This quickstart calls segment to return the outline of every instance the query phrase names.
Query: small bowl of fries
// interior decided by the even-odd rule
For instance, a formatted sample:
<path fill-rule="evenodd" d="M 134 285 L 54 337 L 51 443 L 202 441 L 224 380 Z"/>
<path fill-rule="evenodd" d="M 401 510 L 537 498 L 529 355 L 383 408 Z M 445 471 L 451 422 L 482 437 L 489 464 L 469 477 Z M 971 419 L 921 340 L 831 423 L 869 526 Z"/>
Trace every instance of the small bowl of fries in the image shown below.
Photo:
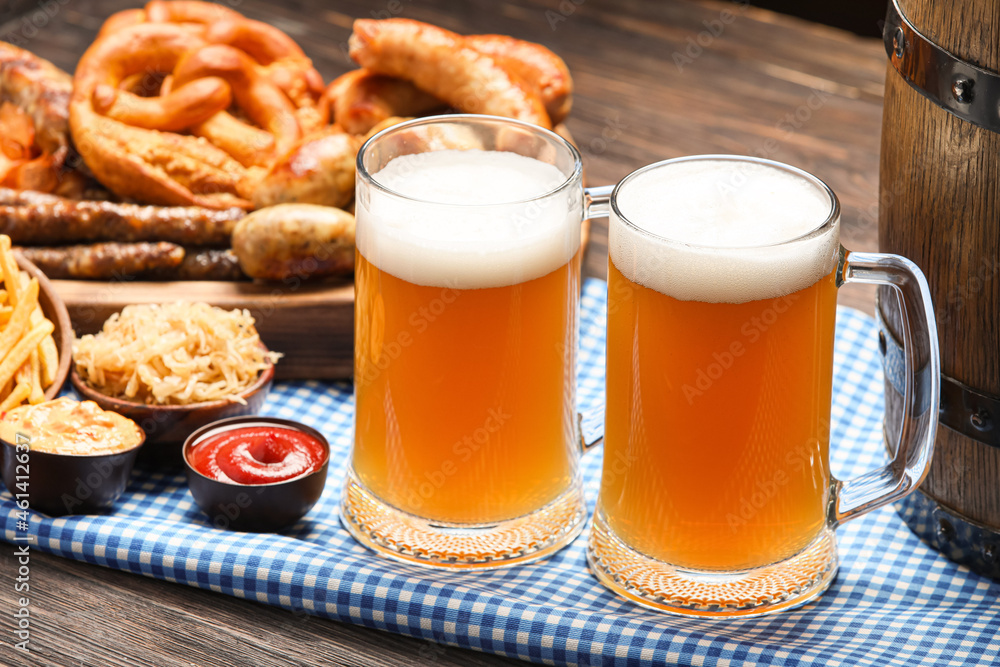
<path fill-rule="evenodd" d="M 65 306 L 44 274 L 30 262 L 18 256 L 12 251 L 9 237 L 0 234 L 0 342 L 0 413 L 26 403 L 37 404 L 57 396 L 69 373 L 73 335 L 68 313 Z"/>

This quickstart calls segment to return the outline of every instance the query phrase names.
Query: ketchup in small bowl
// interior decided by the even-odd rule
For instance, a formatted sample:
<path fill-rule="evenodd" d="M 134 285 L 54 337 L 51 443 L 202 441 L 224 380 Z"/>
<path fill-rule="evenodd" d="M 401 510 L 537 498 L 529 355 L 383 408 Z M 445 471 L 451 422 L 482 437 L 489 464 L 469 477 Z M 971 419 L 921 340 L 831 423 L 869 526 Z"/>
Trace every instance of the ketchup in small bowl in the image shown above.
<path fill-rule="evenodd" d="M 206 425 L 189 436 L 182 449 L 191 493 L 202 511 L 210 517 L 215 527 L 247 531 L 271 531 L 293 523 L 306 514 L 321 496 L 325 483 L 329 457 L 329 444 L 325 437 L 315 429 L 293 421 L 268 417 L 246 416 L 222 420 Z"/>

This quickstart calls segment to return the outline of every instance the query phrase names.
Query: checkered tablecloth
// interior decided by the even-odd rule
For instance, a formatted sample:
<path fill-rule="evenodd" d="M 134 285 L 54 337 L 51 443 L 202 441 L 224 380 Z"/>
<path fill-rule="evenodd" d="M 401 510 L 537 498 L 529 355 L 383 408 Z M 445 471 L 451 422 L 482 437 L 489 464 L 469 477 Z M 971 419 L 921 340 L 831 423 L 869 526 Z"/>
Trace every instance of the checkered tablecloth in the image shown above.
<path fill-rule="evenodd" d="M 276 384 L 263 412 L 300 420 L 325 432 L 334 447 L 329 482 L 319 504 L 299 523 L 280 534 L 246 534 L 214 529 L 193 503 L 181 476 L 139 473 L 111 515 L 51 518 L 32 516 L 29 531 L 36 539 L 36 548 L 67 557 L 369 627 L 546 664 L 597 665 L 995 665 L 1000 663 L 1000 585 L 953 564 L 915 538 L 891 508 L 883 508 L 839 530 L 842 564 L 835 585 L 818 601 L 802 609 L 757 620 L 701 621 L 665 616 L 641 609 L 607 592 L 589 573 L 585 559 L 586 534 L 548 561 L 500 572 L 457 574 L 434 572 L 381 559 L 356 544 L 338 522 L 337 504 L 351 440 L 352 398 L 350 385 L 313 382 Z M 881 426 L 883 400 L 874 321 L 858 312 L 843 308 L 838 314 L 833 419 L 833 469 L 840 477 L 853 476 L 882 461 Z M 586 283 L 581 324 L 580 407 L 598 409 L 603 389 L 605 283 L 593 280 Z M 591 510 L 597 494 L 601 452 L 588 453 L 582 466 Z M 0 496 L 6 541 L 15 536 L 15 505 L 6 490 Z"/>

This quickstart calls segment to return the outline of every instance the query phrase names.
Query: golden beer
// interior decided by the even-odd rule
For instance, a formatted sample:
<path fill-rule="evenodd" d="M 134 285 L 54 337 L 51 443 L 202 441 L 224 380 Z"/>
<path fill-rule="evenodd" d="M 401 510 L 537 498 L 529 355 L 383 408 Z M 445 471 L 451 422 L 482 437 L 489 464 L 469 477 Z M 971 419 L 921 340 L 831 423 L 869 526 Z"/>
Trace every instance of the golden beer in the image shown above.
<path fill-rule="evenodd" d="M 806 549 L 825 528 L 829 482 L 828 460 L 836 293 L 834 270 L 839 244 L 836 224 L 816 231 L 832 213 L 830 196 L 811 182 L 773 167 L 731 161 L 677 161 L 668 178 L 640 171 L 625 193 L 619 193 L 618 212 L 633 222 L 612 224 L 610 237 L 605 466 L 597 512 L 609 530 L 636 552 L 679 569 L 735 573 L 780 562 Z"/>
<path fill-rule="evenodd" d="M 421 517 L 441 522 L 482 524 L 517 518 L 549 503 L 567 490 L 576 477 L 574 390 L 574 356 L 579 286 L 578 257 L 545 275 L 516 285 L 475 289 L 417 285 L 379 269 L 358 252 L 356 267 L 357 310 L 355 355 L 357 411 L 353 465 L 358 478 L 372 493 L 391 505 Z"/>
<path fill-rule="evenodd" d="M 575 358 L 579 300 L 581 224 L 585 214 L 580 156 L 562 137 L 527 123 L 486 116 L 452 115 L 419 119 L 397 125 L 372 138 L 360 152 L 357 195 L 354 444 L 341 503 L 341 520 L 356 539 L 387 557 L 444 568 L 497 568 L 545 557 L 572 541 L 586 522 L 586 509 L 578 463 L 581 450 L 575 408 Z"/>
<path fill-rule="evenodd" d="M 828 457 L 836 288 L 832 273 L 806 288 L 779 297 L 737 304 L 682 301 L 630 281 L 611 262 L 609 272 L 608 358 L 605 466 L 598 509 L 617 535 L 640 553 L 681 567 L 700 570 L 739 571 L 781 561 L 804 549 L 825 526 L 829 484 Z"/>
<path fill-rule="evenodd" d="M 709 155 L 667 160 L 633 172 L 616 186 L 610 202 L 608 312 L 604 468 L 587 554 L 592 573 L 610 590 L 641 605 L 669 613 L 710 617 L 751 616 L 793 608 L 816 598 L 832 583 L 838 569 L 836 526 L 904 496 L 917 485 L 929 466 L 936 426 L 939 370 L 934 318 L 926 282 L 915 264 L 895 255 L 847 252 L 839 243 L 839 205 L 832 189 L 807 172 L 768 160 L 739 156 Z M 835 480 L 829 469 L 830 432 L 837 289 L 842 282 L 876 283 L 893 287 L 905 307 L 904 347 L 915 355 L 904 361 L 908 407 L 900 416 L 893 462 L 849 480 Z M 927 359 L 927 372 L 918 372 L 913 359 Z"/>

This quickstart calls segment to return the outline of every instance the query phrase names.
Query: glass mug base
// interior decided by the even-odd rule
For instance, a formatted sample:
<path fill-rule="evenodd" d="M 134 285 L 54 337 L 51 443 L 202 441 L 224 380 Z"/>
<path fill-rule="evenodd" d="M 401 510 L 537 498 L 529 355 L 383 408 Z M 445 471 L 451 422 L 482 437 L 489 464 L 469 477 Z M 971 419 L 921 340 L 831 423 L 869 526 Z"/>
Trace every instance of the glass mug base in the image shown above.
<path fill-rule="evenodd" d="M 839 568 L 834 530 L 826 528 L 800 553 L 779 563 L 743 572 L 718 574 L 687 571 L 650 558 L 630 548 L 616 536 L 598 511 L 595 517 L 588 546 L 588 561 L 594 575 L 608 588 L 620 596 L 645 607 L 684 616 L 715 617 L 757 616 L 795 608 L 816 599 L 830 586 Z"/>
<path fill-rule="evenodd" d="M 489 570 L 519 565 L 548 557 L 574 540 L 583 529 L 587 514 L 581 483 L 577 480 L 561 495 L 547 505 L 527 515 L 493 524 L 477 526 L 442 524 L 407 513 L 386 504 L 374 495 L 349 470 L 342 495 L 340 518 L 345 527 L 357 541 L 384 556 L 400 561 L 435 568 L 461 570 Z"/>

